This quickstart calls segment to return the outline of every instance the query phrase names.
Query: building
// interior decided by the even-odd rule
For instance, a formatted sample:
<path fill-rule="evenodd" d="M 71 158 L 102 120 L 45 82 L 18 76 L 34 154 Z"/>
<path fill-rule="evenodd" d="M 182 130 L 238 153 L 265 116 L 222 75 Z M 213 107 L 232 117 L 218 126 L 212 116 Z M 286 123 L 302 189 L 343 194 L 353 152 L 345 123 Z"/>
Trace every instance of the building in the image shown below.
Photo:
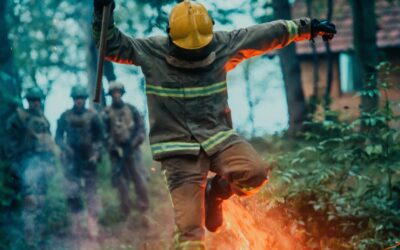
<path fill-rule="evenodd" d="M 333 75 L 332 90 L 331 94 L 333 101 L 331 106 L 333 110 L 346 110 L 346 112 L 356 116 L 359 110 L 360 98 L 354 97 L 357 90 L 357 83 L 355 75 L 353 71 L 353 35 L 352 12 L 349 0 L 335 0 L 333 3 L 333 21 L 336 25 L 338 33 L 333 41 L 331 41 L 331 48 L 333 60 Z M 394 65 L 400 67 L 400 1 L 376 0 L 376 12 L 378 28 L 377 37 L 377 41 L 380 52 L 380 61 L 390 61 Z M 303 87 L 306 97 L 310 97 L 313 92 L 313 55 L 310 43 L 296 43 L 296 49 L 301 63 Z M 316 43 L 319 65 L 319 73 L 318 96 L 322 96 L 325 90 L 327 69 L 325 45 L 319 37 Z M 326 19 L 327 8 L 326 7 L 327 0 L 313 0 L 312 16 L 319 19 Z M 307 16 L 307 8 L 305 0 L 296 0 L 292 9 L 292 13 L 293 17 Z M 391 74 L 391 82 L 396 83 L 400 88 L 400 71 Z M 400 90 L 390 90 L 390 99 L 400 101 Z M 396 111 L 400 113 L 400 107 L 395 107 Z"/>

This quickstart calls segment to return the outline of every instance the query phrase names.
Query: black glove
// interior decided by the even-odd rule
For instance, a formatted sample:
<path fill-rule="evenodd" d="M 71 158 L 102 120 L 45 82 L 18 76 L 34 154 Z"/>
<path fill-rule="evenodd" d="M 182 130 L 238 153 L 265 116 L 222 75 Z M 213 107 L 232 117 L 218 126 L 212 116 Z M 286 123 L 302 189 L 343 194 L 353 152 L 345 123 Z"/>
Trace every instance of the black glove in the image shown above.
<path fill-rule="evenodd" d="M 317 36 L 322 36 L 323 40 L 326 41 L 332 40 L 334 36 L 337 32 L 336 31 L 336 26 L 332 23 L 326 20 L 318 21 L 320 20 L 314 19 L 313 19 L 311 23 L 311 30 L 312 38 L 314 38 Z"/>
<path fill-rule="evenodd" d="M 95 11 L 102 11 L 104 6 L 111 4 L 112 4 L 112 9 L 114 9 L 115 5 L 115 4 L 114 0 L 94 0 L 94 7 Z"/>

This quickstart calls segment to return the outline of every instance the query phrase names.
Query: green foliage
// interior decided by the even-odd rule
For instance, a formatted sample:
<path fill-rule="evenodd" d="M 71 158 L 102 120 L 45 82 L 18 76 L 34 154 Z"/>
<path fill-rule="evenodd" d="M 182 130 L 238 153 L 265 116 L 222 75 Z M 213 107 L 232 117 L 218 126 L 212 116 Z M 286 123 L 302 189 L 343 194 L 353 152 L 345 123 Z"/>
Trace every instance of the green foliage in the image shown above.
<path fill-rule="evenodd" d="M 127 20 L 129 28 L 127 29 L 133 32 L 137 31 L 137 27 L 134 27 L 139 23 L 145 27 L 144 33 L 146 34 L 150 33 L 156 29 L 163 31 L 165 31 L 168 23 L 168 19 L 170 8 L 177 3 L 183 1 L 177 0 L 166 0 L 168 1 L 155 0 L 147 1 L 140 0 L 136 1 L 121 1 L 116 3 L 122 7 L 117 11 L 125 12 L 129 12 L 129 15 L 123 15 L 126 17 L 123 23 Z M 243 13 L 242 8 L 221 8 L 219 4 L 213 1 L 204 1 L 200 3 L 208 2 L 211 6 L 209 11 L 214 20 L 222 24 L 228 24 L 232 23 L 232 14 L 238 14 Z M 132 11 L 138 14 L 136 15 L 131 15 Z"/>
<path fill-rule="evenodd" d="M 271 193 L 276 193 L 278 197 L 273 200 L 284 202 L 291 216 L 299 225 L 305 229 L 310 249 L 319 249 L 321 239 L 327 238 L 334 239 L 339 239 L 343 242 L 350 242 L 349 249 L 382 249 L 396 244 L 400 239 L 400 131 L 389 126 L 394 122 L 398 121 L 399 117 L 394 114 L 392 108 L 393 104 L 387 98 L 387 92 L 393 86 L 385 81 L 390 68 L 389 64 L 379 64 L 378 69 L 384 72 L 379 86 L 385 97 L 383 107 L 373 113 L 362 113 L 361 117 L 350 123 L 339 121 L 337 113 L 331 111 L 324 114 L 325 119 L 311 121 L 306 124 L 309 132 L 304 134 L 305 141 L 298 149 L 285 153 L 274 159 L 276 184 Z M 375 90 L 374 93 L 381 93 Z"/>
<path fill-rule="evenodd" d="M 118 196 L 116 189 L 112 187 L 110 178 L 111 174 L 111 164 L 108 158 L 104 157 L 98 166 L 99 188 L 100 188 L 99 192 L 102 201 L 107 201 L 102 204 L 103 208 L 99 216 L 99 221 L 101 225 L 105 227 L 109 227 L 124 220 L 123 215 L 120 210 Z"/>
<path fill-rule="evenodd" d="M 9 162 L 0 161 L 0 225 L 4 225 L 10 222 L 16 223 L 16 216 L 13 216 L 14 214 L 8 212 L 12 210 L 17 211 L 19 204 L 19 197 L 17 194 L 18 191 L 14 182 L 13 181 L 14 179 Z M 4 227 L 0 227 L 0 249 L 7 249 L 8 245 L 15 239 L 18 234 L 12 227 L 7 229 Z"/>
<path fill-rule="evenodd" d="M 68 21 L 71 6 L 62 1 L 47 0 L 39 2 L 15 0 L 17 1 L 8 1 L 10 10 L 7 14 L 7 18 L 9 26 L 9 38 L 12 44 L 13 57 L 18 68 L 18 73 L 22 78 L 24 83 L 29 83 L 26 85 L 33 85 L 38 84 L 40 76 L 45 76 L 47 81 L 43 84 L 49 84 L 48 88 L 50 89 L 52 82 L 56 80 L 59 75 L 54 73 L 55 69 L 63 68 L 64 71 L 72 71 L 81 70 L 77 66 L 76 61 L 71 63 L 67 61 L 69 59 L 68 54 L 71 50 L 64 42 L 71 38 L 69 32 L 65 32 L 64 20 Z"/>
<path fill-rule="evenodd" d="M 8 162 L 0 162 L 0 226 L 0 249 L 10 249 L 10 245 L 14 247 L 13 249 L 28 249 L 29 247 L 25 245 L 25 238 L 23 230 L 22 211 L 23 204 L 19 181 L 13 169 L 14 165 L 12 165 Z M 48 194 L 47 192 L 45 205 L 41 211 L 38 220 L 45 229 L 46 237 L 50 245 L 54 237 L 66 234 L 68 227 L 68 221 L 64 193 L 60 185 L 62 178 L 61 166 L 55 163 L 51 177 L 48 179 L 49 183 Z"/>
<path fill-rule="evenodd" d="M 65 235 L 68 231 L 69 216 L 69 212 L 67 208 L 66 199 L 63 185 L 59 185 L 64 183 L 64 178 L 62 168 L 62 166 L 59 161 L 56 161 L 52 174 L 49 180 L 48 192 L 46 196 L 46 205 L 42 214 L 44 216 L 41 220 L 45 225 L 47 230 L 47 234 L 52 236 L 59 235 Z"/>
<path fill-rule="evenodd" d="M 19 199 L 17 195 L 17 188 L 15 184 L 16 179 L 11 170 L 11 165 L 7 162 L 1 161 L 0 164 L 0 211 L 5 211 L 10 208 L 17 203 Z"/>

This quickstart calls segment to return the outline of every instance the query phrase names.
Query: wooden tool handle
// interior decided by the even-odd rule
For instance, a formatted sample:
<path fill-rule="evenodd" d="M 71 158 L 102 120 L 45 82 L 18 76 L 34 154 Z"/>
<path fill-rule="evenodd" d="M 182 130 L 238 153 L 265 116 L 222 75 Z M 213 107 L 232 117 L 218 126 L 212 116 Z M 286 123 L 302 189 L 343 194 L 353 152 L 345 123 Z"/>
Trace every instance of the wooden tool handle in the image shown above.
<path fill-rule="evenodd" d="M 97 65 L 96 83 L 96 87 L 94 101 L 96 103 L 100 103 L 101 99 L 102 85 L 103 72 L 104 64 L 105 54 L 107 43 L 107 34 L 109 23 L 111 8 L 111 4 L 110 4 L 103 7 L 103 12 L 101 29 L 100 38 L 99 51 Z"/>

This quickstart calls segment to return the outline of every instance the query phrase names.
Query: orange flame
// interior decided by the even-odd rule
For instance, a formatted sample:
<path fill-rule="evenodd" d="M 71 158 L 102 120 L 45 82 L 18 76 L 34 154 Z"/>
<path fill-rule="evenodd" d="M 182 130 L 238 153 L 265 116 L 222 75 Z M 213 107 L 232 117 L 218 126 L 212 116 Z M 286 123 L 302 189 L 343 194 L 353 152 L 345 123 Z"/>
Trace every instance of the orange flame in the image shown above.
<path fill-rule="evenodd" d="M 277 250 L 288 249 L 292 250 L 299 249 L 304 249 L 298 238 L 292 235 L 290 226 L 278 218 L 272 218 L 262 212 L 254 206 L 244 206 L 237 198 L 226 201 L 224 204 L 224 212 L 225 224 L 221 232 L 207 236 L 207 244 L 210 250 L 217 250 L 221 249 L 228 250 Z"/>

